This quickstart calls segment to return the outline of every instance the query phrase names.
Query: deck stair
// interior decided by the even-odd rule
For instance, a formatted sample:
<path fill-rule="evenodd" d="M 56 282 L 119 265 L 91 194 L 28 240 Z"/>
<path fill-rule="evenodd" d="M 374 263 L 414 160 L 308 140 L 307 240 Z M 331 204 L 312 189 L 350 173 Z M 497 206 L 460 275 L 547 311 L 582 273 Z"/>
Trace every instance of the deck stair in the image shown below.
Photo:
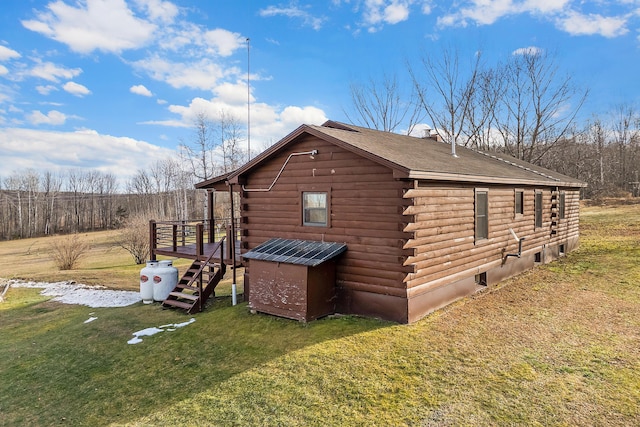
<path fill-rule="evenodd" d="M 201 312 L 206 302 L 210 296 L 214 294 L 215 288 L 223 278 L 226 271 L 226 266 L 222 259 L 217 260 L 213 260 L 214 252 L 204 260 L 196 259 L 186 271 L 174 289 L 162 303 L 162 307 L 174 307 L 183 309 L 189 313 Z M 219 243 L 221 246 L 223 239 Z"/>

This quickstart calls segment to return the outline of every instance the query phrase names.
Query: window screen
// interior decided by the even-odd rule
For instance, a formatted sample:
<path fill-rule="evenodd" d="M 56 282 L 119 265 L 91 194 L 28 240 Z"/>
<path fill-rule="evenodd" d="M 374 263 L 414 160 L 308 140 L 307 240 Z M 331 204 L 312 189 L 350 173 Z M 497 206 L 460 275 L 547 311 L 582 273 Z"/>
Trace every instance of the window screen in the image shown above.
<path fill-rule="evenodd" d="M 565 194 L 566 193 L 562 192 L 559 195 L 559 204 L 558 209 L 559 219 L 564 219 L 565 217 Z"/>
<path fill-rule="evenodd" d="M 515 214 L 523 214 L 524 212 L 524 207 L 523 209 L 524 201 L 524 192 L 520 190 L 516 190 L 515 193 Z"/>
<path fill-rule="evenodd" d="M 542 227 L 542 205 L 543 203 L 542 192 L 536 192 L 535 197 L 535 227 L 537 228 Z"/>
<path fill-rule="evenodd" d="M 328 224 L 327 193 L 321 192 L 303 192 L 303 225 L 308 226 L 322 226 L 326 227 Z"/>
<path fill-rule="evenodd" d="M 487 239 L 488 237 L 488 195 L 487 191 L 476 191 L 475 216 L 476 220 L 475 235 L 476 240 Z"/>

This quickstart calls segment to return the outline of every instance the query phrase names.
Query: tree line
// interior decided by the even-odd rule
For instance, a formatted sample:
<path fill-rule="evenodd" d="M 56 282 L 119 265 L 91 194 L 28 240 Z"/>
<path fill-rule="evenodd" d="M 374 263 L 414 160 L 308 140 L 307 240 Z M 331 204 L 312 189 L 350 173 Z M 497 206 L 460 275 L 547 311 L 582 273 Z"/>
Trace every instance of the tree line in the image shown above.
<path fill-rule="evenodd" d="M 195 183 L 235 169 L 245 160 L 246 153 L 239 147 L 242 137 L 239 122 L 223 112 L 213 118 L 203 112 L 194 119 L 194 136 L 187 142 L 181 141 L 176 157 L 155 161 L 150 167 L 138 169 L 126 182 L 120 183 L 115 174 L 93 170 L 81 170 L 71 169 L 59 172 L 29 170 L 15 171 L 0 182 L 0 240 L 120 228 L 131 219 L 140 218 L 162 220 L 197 220 L 207 218 L 206 195 L 193 187 Z M 225 216 L 222 203 L 216 216 Z"/>
<path fill-rule="evenodd" d="M 570 75 L 561 74 L 553 56 L 534 48 L 524 49 L 511 56 L 506 62 L 490 65 L 485 63 L 480 52 L 475 52 L 466 64 L 457 49 L 443 48 L 440 52 L 424 56 L 417 67 L 407 65 L 407 76 L 385 75 L 382 79 L 350 84 L 351 106 L 345 113 L 350 122 L 382 131 L 416 134 L 419 124 L 430 123 L 430 127 L 422 130 L 426 136 L 438 135 L 447 143 L 483 150 L 503 152 L 524 160 L 585 181 L 589 186 L 582 191 L 583 198 L 632 195 L 640 197 L 640 114 L 635 106 L 627 104 L 613 106 L 607 115 L 593 117 L 581 123 L 577 119 L 589 91 L 574 84 Z M 238 119 L 225 110 L 212 115 L 203 111 L 194 118 L 191 136 L 187 142 L 181 140 L 175 157 L 155 162 L 150 167 L 139 170 L 121 186 L 113 174 L 96 171 L 70 170 L 59 173 L 33 170 L 15 171 L 0 182 L 0 239 L 20 238 L 117 228 L 133 217 L 186 220 L 207 218 L 206 195 L 194 189 L 194 183 L 234 170 L 248 159 L 248 153 L 241 148 L 245 130 Z"/>
<path fill-rule="evenodd" d="M 465 58 L 456 47 L 445 46 L 439 51 L 423 55 L 417 66 L 407 64 L 406 75 L 386 74 L 379 78 L 350 84 L 351 106 L 345 113 L 354 124 L 385 131 L 416 134 L 419 124 L 428 123 L 425 136 L 438 135 L 444 142 L 487 151 L 497 151 L 580 179 L 589 184 L 581 196 L 588 198 L 629 194 L 640 196 L 640 114 L 634 105 L 624 104 L 610 106 L 610 112 L 580 122 L 578 118 L 589 91 L 578 86 L 569 74 L 562 74 L 554 56 L 537 48 L 519 49 L 502 62 L 488 64 L 479 50 Z"/>

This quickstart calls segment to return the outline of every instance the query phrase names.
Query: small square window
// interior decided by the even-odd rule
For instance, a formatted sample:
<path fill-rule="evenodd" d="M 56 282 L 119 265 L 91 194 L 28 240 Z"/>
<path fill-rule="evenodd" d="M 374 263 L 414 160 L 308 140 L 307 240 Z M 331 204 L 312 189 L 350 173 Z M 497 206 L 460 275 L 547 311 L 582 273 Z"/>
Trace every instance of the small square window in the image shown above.
<path fill-rule="evenodd" d="M 308 226 L 313 226 L 326 227 L 328 224 L 328 214 L 327 193 L 321 192 L 303 192 L 303 225 Z"/>

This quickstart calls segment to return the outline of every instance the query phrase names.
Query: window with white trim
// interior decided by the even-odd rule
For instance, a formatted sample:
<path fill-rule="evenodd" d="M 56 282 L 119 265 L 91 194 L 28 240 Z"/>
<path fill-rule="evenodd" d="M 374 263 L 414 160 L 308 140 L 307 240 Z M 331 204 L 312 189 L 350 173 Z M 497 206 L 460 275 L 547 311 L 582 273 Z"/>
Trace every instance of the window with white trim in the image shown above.
<path fill-rule="evenodd" d="M 328 227 L 328 200 L 326 192 L 302 192 L 303 212 L 303 225 L 309 226 Z"/>

